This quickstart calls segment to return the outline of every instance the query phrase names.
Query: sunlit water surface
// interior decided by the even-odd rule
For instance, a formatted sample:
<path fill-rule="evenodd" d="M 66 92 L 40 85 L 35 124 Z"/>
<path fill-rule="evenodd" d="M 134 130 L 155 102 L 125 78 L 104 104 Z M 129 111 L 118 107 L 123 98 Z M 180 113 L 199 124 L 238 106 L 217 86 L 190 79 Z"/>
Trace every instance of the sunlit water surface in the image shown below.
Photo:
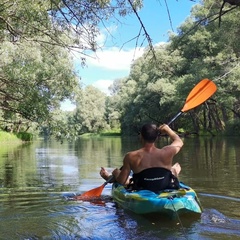
<path fill-rule="evenodd" d="M 141 146 L 137 138 L 127 139 L 104 137 L 106 138 L 84 138 L 77 142 L 73 143 L 64 142 L 63 144 L 53 141 L 37 141 L 31 144 L 26 144 L 18 146 L 2 144 L 0 156 L 0 239 L 115 239 L 229 239 L 240 239 L 240 199 L 239 195 L 240 185 L 240 143 L 238 139 L 229 138 L 225 139 L 211 138 L 200 139 L 190 138 L 184 139 L 184 148 L 174 160 L 181 163 L 182 171 L 179 179 L 196 190 L 204 210 L 200 218 L 185 217 L 172 220 L 157 215 L 147 216 L 141 216 L 125 211 L 117 206 L 111 198 L 111 185 L 107 185 L 102 194 L 101 198 L 90 201 L 72 201 L 73 196 L 99 186 L 104 182 L 99 175 L 100 166 L 105 166 L 109 168 L 120 167 L 125 153 Z M 160 146 L 167 144 L 166 139 L 159 141 Z"/>

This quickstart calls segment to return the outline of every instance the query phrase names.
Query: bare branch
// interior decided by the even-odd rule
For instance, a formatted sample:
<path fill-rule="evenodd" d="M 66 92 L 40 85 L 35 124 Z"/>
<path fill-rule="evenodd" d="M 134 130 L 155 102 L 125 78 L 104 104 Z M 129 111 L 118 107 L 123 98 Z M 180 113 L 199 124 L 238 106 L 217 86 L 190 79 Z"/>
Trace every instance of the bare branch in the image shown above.
<path fill-rule="evenodd" d="M 149 48 L 153 55 L 153 57 L 156 61 L 157 60 L 154 47 L 152 43 L 152 38 L 151 40 L 150 36 L 147 31 L 143 23 L 136 10 L 131 1 L 132 0 L 128 0 L 128 1 L 131 6 L 134 13 L 138 19 L 143 30 L 149 45 Z"/>
<path fill-rule="evenodd" d="M 172 31 L 174 32 L 174 31 L 171 18 L 170 13 L 167 2 L 167 0 L 163 0 L 165 1 L 165 3 L 167 10 L 169 20 Z"/>

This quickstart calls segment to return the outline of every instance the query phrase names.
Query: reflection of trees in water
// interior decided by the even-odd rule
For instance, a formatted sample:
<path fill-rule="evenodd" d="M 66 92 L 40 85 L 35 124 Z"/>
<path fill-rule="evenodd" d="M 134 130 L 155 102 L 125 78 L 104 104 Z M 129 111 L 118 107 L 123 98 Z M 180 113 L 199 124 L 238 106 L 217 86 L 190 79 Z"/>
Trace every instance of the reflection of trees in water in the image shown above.
<path fill-rule="evenodd" d="M 5 171 L 4 186 L 2 187 L 6 187 L 8 188 L 13 187 L 13 166 L 11 164 L 5 163 Z"/>
<path fill-rule="evenodd" d="M 182 167 L 182 172 L 180 176 L 190 184 L 193 184 L 192 188 L 193 187 L 197 186 L 202 188 L 204 185 L 215 190 L 229 192 L 239 189 L 240 179 L 240 174 L 239 169 L 240 165 L 239 158 L 240 157 L 239 140 L 236 138 L 222 138 L 216 137 L 212 138 L 206 137 L 204 138 L 186 138 L 184 146 L 179 156 Z"/>
<path fill-rule="evenodd" d="M 87 182 L 85 190 L 100 186 L 103 182 L 98 173 L 98 166 L 104 166 L 115 167 L 121 164 L 123 154 L 140 146 L 138 139 L 112 138 L 105 137 L 82 140 L 75 143 L 48 143 L 40 142 L 10 150 L 0 156 L 0 171 L 1 187 L 9 187 L 10 191 L 3 189 L 1 213 L 5 211 L 1 216 L 3 228 L 9 226 L 9 233 L 14 234 L 14 226 L 19 227 L 19 234 L 32 231 L 40 236 L 50 236 L 54 230 L 57 234 L 61 231 L 67 234 L 82 234 L 83 230 L 92 236 L 102 236 L 108 240 L 107 236 L 116 236 L 120 239 L 136 239 L 158 239 L 176 237 L 183 238 L 183 233 L 179 224 L 168 221 L 164 218 L 156 216 L 148 218 L 133 214 L 116 207 L 110 196 L 110 185 L 106 186 L 109 193 L 105 197 L 89 203 L 64 201 L 60 197 L 55 191 L 66 191 L 67 186 L 73 187 L 78 186 L 83 190 L 81 185 L 84 180 L 82 173 L 85 173 Z M 173 161 L 179 161 L 182 166 L 182 171 L 179 178 L 195 189 L 203 206 L 204 211 L 200 221 L 196 220 L 192 223 L 186 219 L 181 218 L 188 239 L 194 239 L 217 236 L 223 240 L 225 236 L 240 237 L 239 220 L 233 220 L 229 218 L 240 219 L 239 211 L 235 210 L 239 208 L 239 186 L 240 182 L 239 169 L 239 158 L 240 152 L 238 139 L 230 138 L 185 138 L 183 148 Z M 159 141 L 160 146 L 166 145 L 167 138 Z M 92 185 L 88 185 L 93 180 Z M 1 237 L 5 234 L 1 232 Z M 8 191 L 12 193 L 7 195 Z M 11 220 L 13 224 L 9 225 Z"/>
<path fill-rule="evenodd" d="M 2 171 L 0 171 L 0 178 L 2 183 L 2 187 L 12 188 L 17 187 L 22 187 L 29 186 L 30 182 L 29 183 L 29 179 L 31 179 L 32 172 L 35 168 L 35 165 L 31 158 L 32 153 L 31 155 L 30 151 L 29 146 L 28 144 L 21 144 L 21 145 L 9 147 L 8 148 L 5 153 L 0 155 L 0 164 Z"/>
<path fill-rule="evenodd" d="M 95 171 L 99 172 L 101 166 L 110 167 L 115 167 L 119 166 L 120 162 L 122 159 L 122 143 L 120 137 L 91 137 L 87 138 L 82 138 L 77 141 L 75 145 L 76 154 L 79 158 L 82 165 L 84 164 L 87 166 L 83 166 L 79 170 L 84 178 L 88 177 L 89 171 Z"/>

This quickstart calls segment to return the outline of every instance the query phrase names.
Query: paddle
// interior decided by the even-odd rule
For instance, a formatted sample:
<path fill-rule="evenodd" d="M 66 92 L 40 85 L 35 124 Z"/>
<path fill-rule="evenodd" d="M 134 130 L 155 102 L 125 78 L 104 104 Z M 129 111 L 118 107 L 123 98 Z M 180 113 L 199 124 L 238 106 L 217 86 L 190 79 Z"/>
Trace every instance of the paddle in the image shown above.
<path fill-rule="evenodd" d="M 177 117 L 178 117 L 183 113 L 198 106 L 204 102 L 208 99 L 216 92 L 217 88 L 217 87 L 215 84 L 215 83 L 208 79 L 203 79 L 192 89 L 187 98 L 183 107 L 179 113 L 175 115 L 172 119 L 168 124 L 169 125 L 174 121 L 175 121 Z"/>
<path fill-rule="evenodd" d="M 112 175 L 108 180 L 99 187 L 95 188 L 83 193 L 84 194 L 79 195 L 74 197 L 74 199 L 79 200 L 85 200 L 90 199 L 94 197 L 99 197 L 101 194 L 105 186 L 115 178 Z"/>
<path fill-rule="evenodd" d="M 183 107 L 180 112 L 176 115 L 174 117 L 168 124 L 169 126 L 178 117 L 183 113 L 198 106 L 204 102 L 208 99 L 216 92 L 217 88 L 215 84 L 211 80 L 207 79 L 203 79 L 192 89 L 187 98 Z M 95 188 L 75 197 L 75 199 L 80 200 L 82 200 L 95 197 L 99 197 L 101 194 L 104 188 L 107 184 L 113 180 L 113 177 L 110 177 L 106 182 L 99 187 Z"/>

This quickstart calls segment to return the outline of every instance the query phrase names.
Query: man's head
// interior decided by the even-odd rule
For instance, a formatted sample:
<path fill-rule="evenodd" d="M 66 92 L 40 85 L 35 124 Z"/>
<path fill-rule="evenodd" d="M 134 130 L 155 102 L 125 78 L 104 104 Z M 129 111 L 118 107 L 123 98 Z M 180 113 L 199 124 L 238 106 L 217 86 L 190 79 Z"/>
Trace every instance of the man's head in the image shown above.
<path fill-rule="evenodd" d="M 143 138 L 146 142 L 152 143 L 155 142 L 159 134 L 159 131 L 156 125 L 154 124 L 144 124 L 141 129 L 141 134 Z"/>

